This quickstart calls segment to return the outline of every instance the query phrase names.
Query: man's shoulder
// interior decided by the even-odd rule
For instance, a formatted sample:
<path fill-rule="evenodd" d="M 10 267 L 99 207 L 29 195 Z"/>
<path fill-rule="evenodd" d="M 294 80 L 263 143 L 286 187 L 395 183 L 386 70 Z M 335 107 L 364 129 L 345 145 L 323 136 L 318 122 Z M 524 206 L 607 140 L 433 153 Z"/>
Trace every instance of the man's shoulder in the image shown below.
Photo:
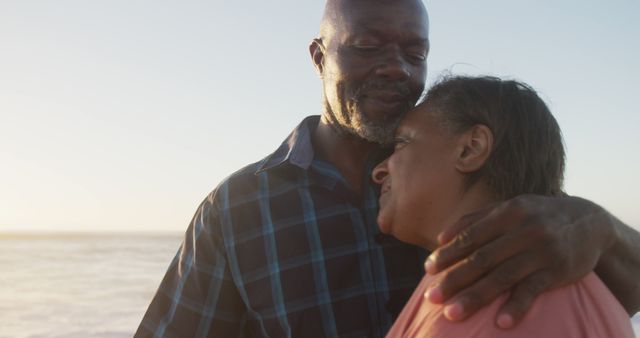
<path fill-rule="evenodd" d="M 209 198 L 221 208 L 228 208 L 267 196 L 276 191 L 287 187 L 291 187 L 295 186 L 298 177 L 296 168 L 290 165 L 285 164 L 278 167 L 267 170 L 261 170 L 266 158 L 242 167 L 222 180 L 220 182 L 210 194 Z"/>
<path fill-rule="evenodd" d="M 287 137 L 276 150 L 259 161 L 246 165 L 223 179 L 209 195 L 207 199 L 216 205 L 218 209 L 227 209 L 236 206 L 240 206 L 277 195 L 297 188 L 300 183 L 301 174 L 309 169 L 314 156 L 311 134 L 319 120 L 319 116 L 309 116 L 304 119 Z"/>
<path fill-rule="evenodd" d="M 297 212 L 292 206 L 292 199 L 297 197 L 297 191 L 299 187 L 298 172 L 290 166 L 282 166 L 263 171 L 259 170 L 262 160 L 241 168 L 222 180 L 208 195 L 200 208 L 200 212 L 204 215 L 203 220 L 210 231 L 223 234 L 231 240 L 248 236 L 252 236 L 260 232 L 265 223 L 266 216 L 269 220 L 272 216 L 278 219 L 282 218 L 278 210 L 285 210 L 285 214 L 290 215 Z"/>

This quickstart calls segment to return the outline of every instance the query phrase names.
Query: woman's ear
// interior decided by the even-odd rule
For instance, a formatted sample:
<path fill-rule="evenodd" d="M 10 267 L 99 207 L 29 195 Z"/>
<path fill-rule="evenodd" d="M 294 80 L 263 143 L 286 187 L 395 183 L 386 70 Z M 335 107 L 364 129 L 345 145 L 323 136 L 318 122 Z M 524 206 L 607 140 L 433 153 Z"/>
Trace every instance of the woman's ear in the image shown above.
<path fill-rule="evenodd" d="M 473 126 L 462 135 L 460 139 L 460 146 L 456 165 L 456 169 L 462 173 L 471 173 L 477 171 L 483 167 L 492 152 L 493 142 L 493 135 L 491 131 L 486 125 L 479 124 Z"/>
<path fill-rule="evenodd" d="M 323 43 L 320 38 L 316 38 L 312 40 L 309 46 L 309 50 L 311 58 L 318 74 L 322 79 L 323 73 L 324 52 L 325 52 Z"/>

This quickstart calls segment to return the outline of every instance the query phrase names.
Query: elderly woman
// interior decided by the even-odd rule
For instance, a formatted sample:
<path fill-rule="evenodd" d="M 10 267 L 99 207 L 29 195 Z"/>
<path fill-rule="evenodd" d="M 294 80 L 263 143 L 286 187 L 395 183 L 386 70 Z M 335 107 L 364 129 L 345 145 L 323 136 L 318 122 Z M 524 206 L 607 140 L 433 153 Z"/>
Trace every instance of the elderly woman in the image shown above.
<path fill-rule="evenodd" d="M 378 221 L 381 231 L 430 250 L 437 249 L 437 234 L 461 217 L 497 202 L 527 193 L 556 196 L 562 196 L 564 152 L 560 130 L 556 121 L 536 92 L 525 84 L 488 77 L 452 77 L 439 82 L 428 93 L 426 99 L 408 114 L 396 131 L 395 152 L 374 170 L 373 179 L 381 185 L 380 206 Z M 453 322 L 444 317 L 455 317 L 456 305 L 434 304 L 425 299 L 429 286 L 443 274 L 425 276 L 390 331 L 389 337 L 633 337 L 630 321 L 626 312 L 598 277 L 592 272 L 579 282 L 547 292 L 536 300 L 531 310 L 517 327 L 507 331 L 494 327 L 494 314 L 507 298 L 507 294 L 465 321 Z"/>

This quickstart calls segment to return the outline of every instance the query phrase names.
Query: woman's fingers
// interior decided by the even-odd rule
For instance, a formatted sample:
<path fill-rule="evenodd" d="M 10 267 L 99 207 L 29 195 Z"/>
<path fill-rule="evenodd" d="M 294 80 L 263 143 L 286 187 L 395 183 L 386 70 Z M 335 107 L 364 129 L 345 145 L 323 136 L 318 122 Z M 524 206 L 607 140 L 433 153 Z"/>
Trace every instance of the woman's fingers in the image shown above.
<path fill-rule="evenodd" d="M 439 290 L 445 300 L 450 296 L 451 288 L 457 288 L 464 284 L 469 284 L 462 291 L 458 292 L 450 299 L 445 302 L 444 314 L 447 318 L 455 321 L 465 319 L 492 302 L 505 292 L 517 286 L 531 275 L 538 271 L 544 265 L 531 253 L 524 253 L 512 257 L 502 262 L 489 273 L 479 278 L 467 278 L 466 274 L 474 274 L 474 267 L 462 264 L 457 265 L 443 277 L 439 284 L 433 286 L 427 293 L 428 298 L 433 294 L 434 290 Z"/>
<path fill-rule="evenodd" d="M 502 305 L 496 317 L 496 325 L 503 329 L 508 329 L 516 325 L 523 318 L 530 308 L 537 297 L 546 290 L 552 287 L 552 283 L 553 279 L 550 271 L 546 270 L 541 270 L 527 277 L 519 283 L 512 291 L 506 302 Z"/>

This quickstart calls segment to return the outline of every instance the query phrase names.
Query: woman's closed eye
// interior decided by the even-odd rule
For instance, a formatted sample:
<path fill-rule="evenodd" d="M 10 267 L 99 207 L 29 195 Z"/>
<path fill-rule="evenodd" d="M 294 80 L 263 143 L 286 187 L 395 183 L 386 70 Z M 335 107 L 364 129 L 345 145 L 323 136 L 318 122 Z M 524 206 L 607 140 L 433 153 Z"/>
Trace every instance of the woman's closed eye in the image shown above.
<path fill-rule="evenodd" d="M 400 149 L 409 143 L 409 139 L 405 137 L 399 136 L 394 138 L 394 151 L 396 151 Z"/>

